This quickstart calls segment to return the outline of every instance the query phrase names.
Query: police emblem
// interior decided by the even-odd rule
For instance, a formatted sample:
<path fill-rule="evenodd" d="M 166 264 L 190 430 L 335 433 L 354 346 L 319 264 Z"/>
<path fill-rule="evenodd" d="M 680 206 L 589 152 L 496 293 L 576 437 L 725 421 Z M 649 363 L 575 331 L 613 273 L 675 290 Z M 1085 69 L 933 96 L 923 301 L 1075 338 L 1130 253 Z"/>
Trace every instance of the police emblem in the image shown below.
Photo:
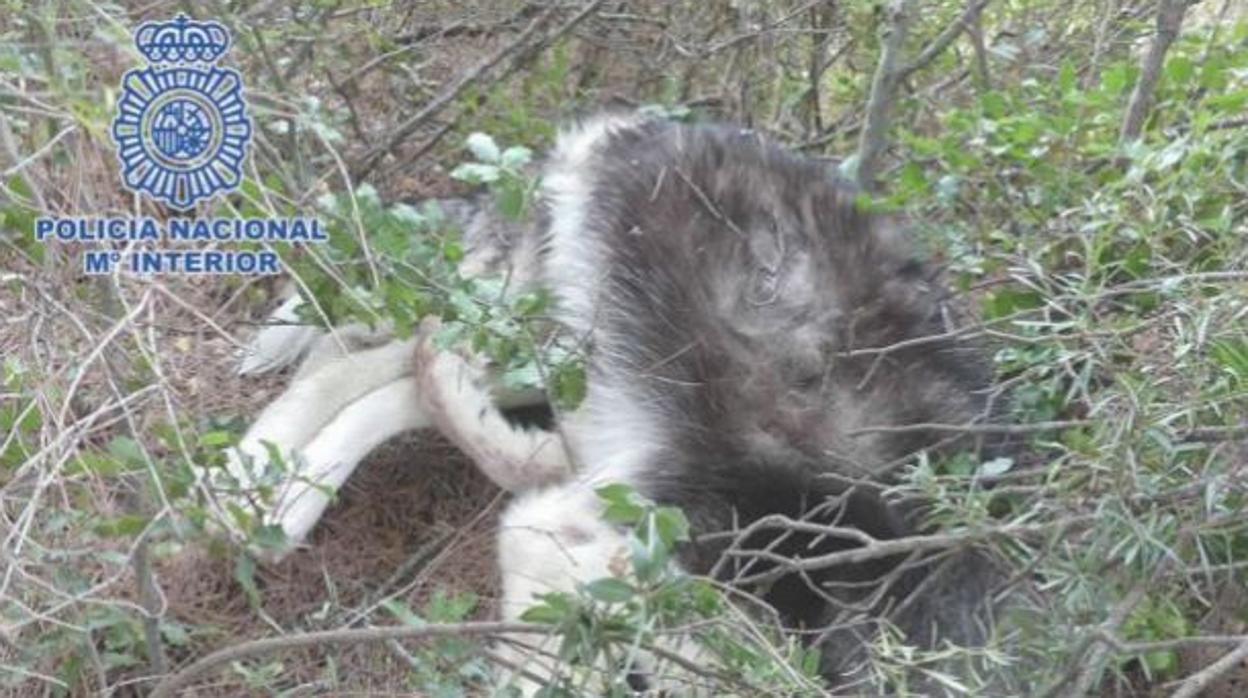
<path fill-rule="evenodd" d="M 188 209 L 200 200 L 238 188 L 242 180 L 242 167 L 251 135 L 251 125 L 242 96 L 242 79 L 237 71 L 216 67 L 215 62 L 228 50 L 231 40 L 228 30 L 218 22 L 196 22 L 180 14 L 170 22 L 144 22 L 135 33 L 135 45 L 150 63 L 146 68 L 127 71 L 121 83 L 122 92 L 112 130 L 125 186 L 135 192 L 142 191 L 179 209 Z"/>

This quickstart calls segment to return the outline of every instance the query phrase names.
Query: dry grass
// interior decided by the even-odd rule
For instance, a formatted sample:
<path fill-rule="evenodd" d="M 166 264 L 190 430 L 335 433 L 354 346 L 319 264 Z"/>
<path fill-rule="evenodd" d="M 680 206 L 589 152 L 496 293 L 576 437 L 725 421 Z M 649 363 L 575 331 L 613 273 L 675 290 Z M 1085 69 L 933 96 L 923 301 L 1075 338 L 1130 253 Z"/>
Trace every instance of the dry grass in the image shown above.
<path fill-rule="evenodd" d="M 445 442 L 433 435 L 398 437 L 368 458 L 323 519 L 306 547 L 275 565 L 265 566 L 255 575 L 264 603 L 254 609 L 234 576 L 234 561 L 201 549 L 169 560 L 157 570 L 168 601 L 169 616 L 207 633 L 197 652 L 272 634 L 274 623 L 288 632 L 341 625 L 357 614 L 368 617 L 379 602 L 391 598 L 412 609 L 424 608 L 435 593 L 471 594 L 479 600 L 471 619 L 493 618 L 497 586 L 493 536 L 501 493 Z M 333 654 L 341 677 L 353 677 L 335 690 L 404 686 L 406 667 L 385 647 L 364 647 Z M 305 651 L 285 657 L 288 683 L 314 685 L 323 678 L 326 654 Z M 235 695 L 236 685 L 217 695 Z"/>
<path fill-rule="evenodd" d="M 135 434 L 156 463 L 179 455 L 149 437 L 156 424 L 168 423 L 171 412 L 189 423 L 254 414 L 285 386 L 283 376 L 240 378 L 236 373 L 236 347 L 261 303 L 239 302 L 251 289 L 179 280 L 161 282 L 156 293 L 149 284 L 123 282 L 114 288 L 124 306 L 140 307 L 137 317 L 109 339 L 109 319 L 81 312 L 73 276 L 18 265 L 13 271 L 21 280 L 0 285 L 0 308 L 19 310 L 0 329 L 4 358 L 30 368 L 44 414 L 55 415 L 65 406 L 65 422 L 42 429 L 51 462 L 47 469 L 7 476 L 4 503 L 6 520 L 25 524 L 23 558 L 8 567 L 9 600 L 21 599 L 32 607 L 57 606 L 58 550 L 76 559 L 74 572 L 94 584 L 88 597 L 98 604 L 137 604 L 137 583 L 125 561 L 134 540 L 94 537 L 91 552 L 84 553 L 77 542 L 92 522 L 75 522 L 62 528 L 45 528 L 46 519 L 89 502 L 98 519 L 151 509 L 140 492 L 143 476 L 112 478 L 89 473 L 66 474 L 80 451 L 103 451 L 117 434 Z M 436 591 L 474 594 L 479 600 L 473 617 L 491 617 L 496 583 L 492 534 L 501 494 L 459 454 L 433 434 L 397 438 L 371 456 L 340 494 L 307 546 L 279 564 L 260 568 L 255 575 L 261 603 L 253 605 L 235 577 L 235 556 L 222 547 L 192 543 L 180 553 L 162 546 L 153 577 L 163 599 L 162 617 L 192 629 L 193 645 L 170 653 L 171 662 L 238 640 L 271 634 L 276 626 L 288 630 L 335 626 L 356 612 L 368 620 L 389 615 L 374 606 L 385 597 L 422 609 Z M 335 656 L 339 672 L 377 682 L 387 677 L 400 687 L 405 669 L 383 648 L 352 650 Z M 285 659 L 291 684 L 317 681 L 326 659 L 317 653 L 295 654 Z M 143 351 L 160 375 L 145 382 L 134 379 Z M 128 670 L 108 679 L 117 688 L 142 675 Z M 219 327 L 237 330 L 240 337 L 214 332 L 203 320 L 206 315 Z M 238 684 L 220 685 L 213 695 L 238 695 Z M 4 662 L 21 659 L 23 651 L 9 644 Z M 30 681 L 18 695 L 40 692 L 39 681 Z M 124 408 L 99 410 L 123 401 Z"/>

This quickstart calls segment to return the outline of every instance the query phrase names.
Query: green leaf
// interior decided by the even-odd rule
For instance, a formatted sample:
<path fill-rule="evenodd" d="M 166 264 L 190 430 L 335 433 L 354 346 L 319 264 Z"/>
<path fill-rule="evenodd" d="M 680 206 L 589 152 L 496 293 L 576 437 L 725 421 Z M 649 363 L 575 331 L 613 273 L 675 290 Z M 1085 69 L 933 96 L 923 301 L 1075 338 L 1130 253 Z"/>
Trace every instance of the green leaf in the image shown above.
<path fill-rule="evenodd" d="M 164 641 L 173 646 L 178 647 L 186 646 L 190 641 L 190 634 L 185 625 L 167 616 L 160 623 L 160 629 L 161 635 Z"/>
<path fill-rule="evenodd" d="M 1000 92 L 986 92 L 981 96 L 980 101 L 981 108 L 988 117 L 992 119 L 999 119 L 1007 115 L 1008 111 L 1008 104 L 1005 97 Z"/>
<path fill-rule="evenodd" d="M 250 540 L 261 549 L 268 550 L 279 550 L 285 548 L 287 544 L 287 538 L 285 533 L 280 525 L 267 524 L 257 527 L 252 533 Z"/>
<path fill-rule="evenodd" d="M 1165 65 L 1165 73 L 1168 79 L 1180 86 L 1186 83 L 1193 78 L 1195 71 L 1193 62 L 1185 56 L 1181 55 L 1175 55 L 1168 60 Z"/>
<path fill-rule="evenodd" d="M 489 164 L 473 163 L 464 163 L 457 166 L 450 174 L 452 178 L 475 185 L 492 183 L 500 179 L 501 173 L 498 167 Z"/>
<path fill-rule="evenodd" d="M 428 624 L 419 615 L 414 612 L 404 603 L 396 599 L 386 599 L 379 604 L 393 615 L 404 625 L 414 627 L 422 627 Z"/>
<path fill-rule="evenodd" d="M 531 317 L 539 314 L 548 308 L 550 301 L 550 294 L 544 290 L 522 293 L 514 299 L 512 303 L 512 312 L 517 315 L 523 317 Z"/>
<path fill-rule="evenodd" d="M 1014 463 L 1013 459 L 1006 457 L 999 457 L 982 463 L 979 468 L 979 476 L 984 477 L 996 477 L 1008 472 Z"/>
<path fill-rule="evenodd" d="M 532 151 L 528 148 L 521 146 L 513 146 L 506 149 L 501 156 L 501 164 L 505 167 L 513 169 L 518 169 L 529 163 L 532 157 Z"/>
<path fill-rule="evenodd" d="M 584 585 L 584 591 L 593 599 L 608 603 L 622 603 L 631 599 L 635 593 L 634 588 L 622 579 L 607 576 Z"/>
<path fill-rule="evenodd" d="M 137 514 L 129 514 L 106 519 L 95 524 L 94 531 L 99 535 L 107 537 L 133 537 L 142 532 L 149 522 L 149 517 Z"/>
<path fill-rule="evenodd" d="M 576 607 L 572 598 L 567 594 L 555 592 L 537 596 L 539 603 L 525 610 L 520 617 L 522 621 L 554 625 L 560 625 L 576 615 Z"/>
<path fill-rule="evenodd" d="M 1221 94 L 1209 96 L 1205 101 L 1206 106 L 1217 110 L 1229 112 L 1241 112 L 1248 104 L 1248 89 L 1242 89 L 1225 92 Z"/>
<path fill-rule="evenodd" d="M 624 525 L 633 525 L 639 522 L 645 513 L 645 508 L 640 499 L 633 489 L 627 485 L 619 483 L 614 483 L 595 489 L 596 495 L 606 503 L 603 515 L 604 520 L 612 523 Z"/>
<path fill-rule="evenodd" d="M 458 263 L 464 258 L 465 254 L 462 246 L 457 241 L 448 241 L 443 246 L 442 250 L 443 258 L 447 261 L 453 263 Z"/>
<path fill-rule="evenodd" d="M 669 548 L 665 546 L 657 535 L 648 535 L 644 537 L 632 536 L 629 540 L 629 545 L 634 571 L 638 579 L 644 582 L 652 582 L 658 579 L 665 568 L 671 552 Z"/>
<path fill-rule="evenodd" d="M 240 584 L 253 607 L 258 607 L 261 602 L 260 592 L 255 577 L 256 566 L 253 557 L 244 553 L 236 556 L 234 575 L 234 579 Z"/>
<path fill-rule="evenodd" d="M 1120 62 L 1112 65 L 1103 71 L 1101 78 L 1101 89 L 1111 94 L 1117 94 L 1122 92 L 1126 88 L 1129 83 L 1132 70 L 1128 64 Z"/>
<path fill-rule="evenodd" d="M 142 450 L 137 442 L 132 438 L 125 436 L 117 436 L 112 439 L 108 446 L 108 452 L 122 462 L 131 465 L 145 465 L 145 460 Z"/>
<path fill-rule="evenodd" d="M 1043 299 L 1035 291 L 1005 287 L 1003 288 L 995 289 L 985 294 L 983 302 L 983 310 L 985 318 L 990 320 L 1007 316 L 1019 311 L 1040 307 L 1043 303 Z"/>
<path fill-rule="evenodd" d="M 674 547 L 677 542 L 689 540 L 689 523 L 683 512 L 679 509 L 674 507 L 661 507 L 656 510 L 654 520 L 655 529 L 661 541 L 668 547 Z"/>
<path fill-rule="evenodd" d="M 460 622 L 466 619 L 478 605 L 478 597 L 471 592 L 451 593 L 439 589 L 425 607 L 425 615 L 431 622 L 442 623 Z"/>
<path fill-rule="evenodd" d="M 1213 342 L 1210 348 L 1210 353 L 1213 359 L 1219 364 L 1239 383 L 1248 382 L 1248 341 L 1236 339 L 1226 339 Z"/>
<path fill-rule="evenodd" d="M 513 177 L 506 180 L 495 192 L 498 209 L 505 216 L 513 220 L 518 220 L 522 218 L 525 211 L 528 198 L 526 184 L 523 180 Z"/>
<path fill-rule="evenodd" d="M 1076 87 L 1077 73 L 1074 62 L 1069 58 L 1067 58 L 1062 61 L 1058 76 L 1058 86 L 1061 94 L 1068 94 Z"/>
<path fill-rule="evenodd" d="M 1145 654 L 1143 658 L 1151 673 L 1156 676 L 1171 676 L 1179 669 L 1179 658 L 1177 652 L 1173 651 L 1156 651 Z"/>
<path fill-rule="evenodd" d="M 214 447 L 219 447 L 231 445 L 235 442 L 236 438 L 232 432 L 219 430 L 205 432 L 199 435 L 199 444 L 203 446 Z"/>
<path fill-rule="evenodd" d="M 557 405 L 565 411 L 573 410 L 584 400 L 587 390 L 587 379 L 583 364 L 576 362 L 570 362 L 558 366 L 551 376 L 551 386 Z"/>
<path fill-rule="evenodd" d="M 490 135 L 479 132 L 474 132 L 467 137 L 466 145 L 475 158 L 484 163 L 495 163 L 499 162 L 501 155 L 498 146 L 494 140 Z"/>

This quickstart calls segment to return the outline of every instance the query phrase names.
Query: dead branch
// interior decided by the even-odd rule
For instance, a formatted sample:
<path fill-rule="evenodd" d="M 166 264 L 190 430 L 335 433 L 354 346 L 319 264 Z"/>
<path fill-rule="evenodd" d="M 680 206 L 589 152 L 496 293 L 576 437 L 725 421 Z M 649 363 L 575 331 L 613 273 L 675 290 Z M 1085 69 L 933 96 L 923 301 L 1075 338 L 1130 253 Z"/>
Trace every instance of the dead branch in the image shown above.
<path fill-rule="evenodd" d="M 1188 0 L 1160 0 L 1156 15 L 1157 32 L 1148 50 L 1141 63 L 1141 74 L 1132 92 L 1120 133 L 1120 145 L 1138 140 L 1149 112 L 1156 85 L 1160 77 L 1167 51 L 1180 31 L 1184 15 L 1188 6 Z"/>
<path fill-rule="evenodd" d="M 983 10 L 991 0 L 970 0 L 961 14 L 920 52 L 912 62 L 899 66 L 902 50 L 908 33 L 910 8 L 908 0 L 896 0 L 888 7 L 881 54 L 873 79 L 857 154 L 857 182 L 865 191 L 873 189 L 879 158 L 886 146 L 889 117 L 897 85 L 908 76 L 926 66 L 950 46 L 963 32 L 976 25 Z"/>
<path fill-rule="evenodd" d="M 1191 428 L 1181 434 L 1184 441 L 1195 442 L 1207 442 L 1232 441 L 1248 437 L 1248 424 L 1234 426 L 1204 426 Z"/>
<path fill-rule="evenodd" d="M 542 7 L 537 3 L 527 3 L 506 19 L 490 22 L 456 22 L 448 26 L 440 24 L 419 25 L 406 32 L 395 37 L 395 43 L 410 46 L 431 37 L 444 38 L 452 38 L 458 36 L 477 36 L 493 34 L 512 30 L 522 22 L 533 18 Z"/>
<path fill-rule="evenodd" d="M 160 595 L 151 567 L 148 552 L 148 540 L 142 539 L 136 547 L 132 561 L 139 589 L 139 600 L 145 611 L 143 622 L 144 636 L 150 660 L 150 667 L 154 675 L 163 675 L 167 670 L 166 661 L 160 629 L 160 617 L 163 613 Z"/>
<path fill-rule="evenodd" d="M 192 680 L 214 668 L 227 663 L 277 651 L 320 646 L 378 643 L 394 640 L 425 640 L 444 637 L 486 637 L 507 634 L 549 634 L 553 629 L 549 626 L 527 623 L 483 622 L 460 623 L 417 626 L 393 626 L 357 629 L 341 629 L 302 633 L 250 641 L 224 648 L 199 659 L 180 671 L 165 678 L 150 694 L 150 698 L 175 698 Z"/>
<path fill-rule="evenodd" d="M 870 191 L 873 187 L 879 158 L 886 146 L 889 117 L 896 87 L 901 77 L 901 72 L 897 67 L 907 34 L 910 8 L 908 0 L 894 0 L 888 7 L 882 41 L 883 45 L 880 58 L 873 78 L 857 153 L 857 182 L 864 191 Z"/>
<path fill-rule="evenodd" d="M 1000 526 L 961 530 L 946 533 L 913 535 L 894 539 L 871 539 L 870 543 L 863 546 L 805 558 L 792 558 L 765 550 L 727 550 L 724 554 L 733 557 L 748 559 L 759 559 L 777 565 L 768 571 L 742 577 L 733 581 L 743 585 L 766 583 L 794 572 L 810 571 L 854 564 L 911 553 L 936 552 L 995 538 L 1012 538 L 1049 532 L 1060 526 L 1067 527 L 1097 521 L 1097 515 L 1081 515 L 1046 524 L 1008 524 Z M 824 529 L 843 538 L 849 537 L 848 530 L 842 527 L 828 526 Z M 853 536 L 867 535 L 857 530 Z"/>
<path fill-rule="evenodd" d="M 915 60 L 903 67 L 899 72 L 899 80 L 903 79 L 926 66 L 949 47 L 965 30 L 974 33 L 974 29 L 978 24 L 982 12 L 991 0 L 970 0 L 963 12 L 926 47 L 922 50 Z"/>
<path fill-rule="evenodd" d="M 1072 655 L 1082 667 L 1075 679 L 1074 686 L 1068 694 L 1072 698 L 1086 696 L 1100 678 L 1103 666 L 1110 653 L 1111 648 L 1108 644 L 1099 641 L 1103 634 L 1116 632 L 1126 621 L 1134 609 L 1142 602 L 1151 586 L 1150 582 L 1140 581 L 1128 594 L 1124 599 L 1115 606 L 1106 621 L 1086 636 L 1079 651 Z M 1085 661 L 1083 656 L 1090 648 L 1091 652 Z"/>
<path fill-rule="evenodd" d="M 595 13 L 604 0 L 591 0 L 583 8 L 545 36 L 526 47 L 539 30 L 560 7 L 553 5 L 531 22 L 514 40 L 491 54 L 457 79 L 415 114 L 397 126 L 384 143 L 365 154 L 352 173 L 352 178 L 358 180 L 372 172 L 382 159 L 431 118 L 453 103 L 468 88 L 486 77 L 495 67 L 514 54 L 531 55 L 568 33 L 578 25 Z"/>
<path fill-rule="evenodd" d="M 1172 694 L 1172 698 L 1195 698 L 1200 695 L 1209 684 L 1241 663 L 1248 659 L 1248 639 L 1246 639 L 1236 647 L 1218 660 L 1183 680 L 1178 689 Z"/>
<path fill-rule="evenodd" d="M 1119 637 L 1111 633 L 1101 633 L 1101 641 L 1108 643 L 1119 655 L 1136 655 L 1154 652 L 1161 652 L 1192 647 L 1221 646 L 1229 646 L 1233 649 L 1240 644 L 1248 641 L 1248 635 L 1200 635 L 1167 640 L 1131 642 L 1124 641 Z"/>
<path fill-rule="evenodd" d="M 804 101 L 808 119 L 807 126 L 814 133 L 820 133 L 823 129 L 820 86 L 825 72 L 830 63 L 826 56 L 828 47 L 833 34 L 831 30 L 832 21 L 836 8 L 834 3 L 829 3 L 821 8 L 816 7 L 810 10 L 812 30 L 818 31 L 817 38 L 812 37 L 807 75 L 808 85 Z M 847 41 L 843 44 L 847 46 L 851 43 Z"/>
<path fill-rule="evenodd" d="M 967 31 L 971 38 L 976 60 L 976 78 L 979 88 L 985 90 L 991 89 L 992 82 L 988 62 L 987 48 L 984 41 L 982 12 L 975 14 Z"/>
<path fill-rule="evenodd" d="M 998 434 L 1011 435 L 1032 433 L 1090 426 L 1094 424 L 1094 420 L 1061 420 L 1021 424 L 977 424 L 917 423 L 911 424 L 870 426 L 852 430 L 845 434 L 850 437 L 881 433 L 907 433 L 928 431 L 950 433 L 985 434 Z"/>
<path fill-rule="evenodd" d="M 1248 126 L 1248 117 L 1240 117 L 1222 120 L 1211 123 L 1208 127 L 1209 130 L 1226 130 Z"/>

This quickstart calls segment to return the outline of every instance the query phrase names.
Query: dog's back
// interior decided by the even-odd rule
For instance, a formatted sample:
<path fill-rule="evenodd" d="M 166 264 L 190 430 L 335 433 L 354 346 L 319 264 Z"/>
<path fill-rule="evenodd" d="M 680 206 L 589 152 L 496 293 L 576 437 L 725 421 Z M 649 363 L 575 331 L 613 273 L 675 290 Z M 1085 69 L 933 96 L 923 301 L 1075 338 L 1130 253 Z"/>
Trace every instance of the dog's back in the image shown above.
<path fill-rule="evenodd" d="M 600 116 L 563 136 L 544 173 L 545 215 L 550 222 L 543 249 L 544 280 L 557 295 L 565 324 L 588 339 L 590 379 L 587 401 L 565 426 L 574 454 L 591 482 L 628 481 L 652 499 L 684 508 L 697 535 L 743 527 L 770 513 L 857 529 L 877 540 L 919 532 L 918 512 L 884 502 L 881 469 L 940 440 L 938 434 L 921 431 L 855 433 L 865 428 L 927 423 L 965 423 L 984 417 L 990 372 L 978 349 L 950 338 L 942 311 L 942 293 L 892 221 L 862 212 L 856 191 L 813 162 L 793 155 L 747 130 Z M 923 581 L 927 567 L 888 577 L 901 559 L 892 557 L 814 571 L 806 583 L 794 576 L 772 585 L 768 599 L 793 623 L 829 622 L 839 611 L 829 598 L 879 609 L 903 599 Z M 971 643 L 981 636 L 969 610 L 987 594 L 987 571 L 980 561 L 967 558 L 952 580 L 926 588 L 927 601 L 914 600 L 892 619 L 916 641 L 929 645 L 934 621 L 943 637 Z M 779 541 L 775 530 L 752 535 L 745 545 L 796 559 L 863 545 L 861 537 L 791 532 Z M 681 558 L 695 572 L 708 572 L 723 552 L 723 544 L 693 543 Z M 867 632 L 852 628 L 825 638 L 842 661 Z M 756 563 L 742 577 L 768 569 Z"/>

